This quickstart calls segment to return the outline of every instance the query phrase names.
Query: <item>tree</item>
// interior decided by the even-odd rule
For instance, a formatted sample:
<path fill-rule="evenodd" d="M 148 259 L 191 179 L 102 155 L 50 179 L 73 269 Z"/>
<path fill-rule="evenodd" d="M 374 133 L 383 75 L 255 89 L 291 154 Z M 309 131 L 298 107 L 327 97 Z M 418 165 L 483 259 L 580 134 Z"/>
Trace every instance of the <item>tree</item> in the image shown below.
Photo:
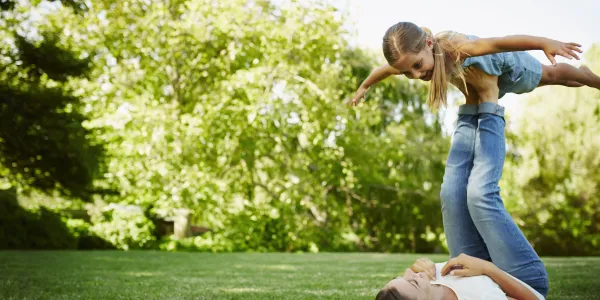
<path fill-rule="evenodd" d="M 91 131 L 82 125 L 87 120 L 80 111 L 80 100 L 73 91 L 67 88 L 67 82 L 73 78 L 84 76 L 89 69 L 89 58 L 83 58 L 61 45 L 59 33 L 51 28 L 33 22 L 27 10 L 11 1 L 2 1 L 2 14 L 0 34 L 4 42 L 0 49 L 0 142 L 0 175 L 8 181 L 25 189 L 34 188 L 47 192 L 58 191 L 63 195 L 88 199 L 95 190 L 93 182 L 101 167 L 103 147 L 90 137 Z"/>
<path fill-rule="evenodd" d="M 97 1 L 87 8 L 82 19 L 74 18 L 69 10 L 60 10 L 48 18 L 56 30 L 71 33 L 63 43 L 81 53 L 93 53 L 90 80 L 77 86 L 90 127 L 101 131 L 94 135 L 106 145 L 108 162 L 103 184 L 121 191 L 121 195 L 104 199 L 139 205 L 157 214 L 170 214 L 183 209 L 191 210 L 191 221 L 205 224 L 214 229 L 212 250 L 233 250 L 293 251 L 310 249 L 411 251 L 428 250 L 440 245 L 441 225 L 438 196 L 447 142 L 441 135 L 437 116 L 424 109 L 425 87 L 406 80 L 390 80 L 373 89 L 371 102 L 359 110 L 349 109 L 344 102 L 375 63 L 372 56 L 349 47 L 343 25 L 343 15 L 330 5 L 319 1 L 282 1 L 275 4 L 267 2 L 195 0 L 191 1 Z"/>
<path fill-rule="evenodd" d="M 506 175 L 501 186 L 505 186 L 504 191 L 509 209 L 539 253 L 543 255 L 598 255 L 600 242 L 600 185 L 600 100 L 600 91 L 586 87 L 577 89 L 571 88 L 553 87 L 544 89 L 528 99 L 524 108 L 527 112 L 519 116 L 515 121 L 516 130 L 509 135 L 509 142 L 513 150 L 507 161 Z M 600 70 L 600 48 L 596 45 L 586 55 L 587 60 L 597 75 Z"/>

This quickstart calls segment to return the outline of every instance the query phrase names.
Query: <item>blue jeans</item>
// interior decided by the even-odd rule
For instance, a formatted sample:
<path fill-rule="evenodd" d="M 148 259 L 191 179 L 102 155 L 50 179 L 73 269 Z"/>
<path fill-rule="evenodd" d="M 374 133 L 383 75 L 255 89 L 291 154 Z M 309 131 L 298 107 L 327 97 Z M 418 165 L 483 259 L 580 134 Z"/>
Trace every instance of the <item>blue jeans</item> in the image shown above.
<path fill-rule="evenodd" d="M 444 228 L 451 258 L 462 253 L 490 261 L 503 270 L 526 283 L 546 297 L 549 288 L 547 273 L 541 260 L 507 211 L 500 196 L 499 181 L 501 177 L 505 156 L 505 147 L 503 107 L 487 101 L 479 105 L 466 104 L 459 108 L 459 116 L 447 162 L 441 190 L 442 211 Z"/>

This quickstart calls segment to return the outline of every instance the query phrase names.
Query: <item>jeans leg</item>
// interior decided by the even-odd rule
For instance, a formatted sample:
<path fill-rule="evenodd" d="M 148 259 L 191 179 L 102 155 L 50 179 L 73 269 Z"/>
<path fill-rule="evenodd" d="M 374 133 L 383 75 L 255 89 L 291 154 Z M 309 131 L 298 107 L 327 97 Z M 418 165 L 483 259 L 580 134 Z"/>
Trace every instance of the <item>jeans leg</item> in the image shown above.
<path fill-rule="evenodd" d="M 479 106 L 470 104 L 459 106 L 459 115 L 456 129 L 453 135 L 452 142 L 446 165 L 440 194 L 444 229 L 451 258 L 463 253 L 486 260 L 491 260 L 485 244 L 470 216 L 467 205 L 467 183 L 473 164 L 476 128 L 478 123 L 477 110 Z"/>
<path fill-rule="evenodd" d="M 503 107 L 493 103 L 487 102 L 479 105 L 479 116 L 476 134 L 474 164 L 468 181 L 467 192 L 467 202 L 470 215 L 478 231 L 485 242 L 493 263 L 505 271 L 526 283 L 545 296 L 549 288 L 546 270 L 538 255 L 520 230 L 507 211 L 500 196 L 500 189 L 498 184 L 501 177 L 505 158 L 505 138 L 504 134 L 505 122 L 503 116 Z"/>

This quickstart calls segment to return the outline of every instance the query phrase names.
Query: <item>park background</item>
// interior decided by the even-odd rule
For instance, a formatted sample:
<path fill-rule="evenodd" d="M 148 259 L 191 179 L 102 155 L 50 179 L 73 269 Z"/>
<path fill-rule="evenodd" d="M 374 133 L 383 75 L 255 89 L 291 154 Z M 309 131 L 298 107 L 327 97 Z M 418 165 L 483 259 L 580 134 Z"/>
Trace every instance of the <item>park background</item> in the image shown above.
<path fill-rule="evenodd" d="M 267 266 L 265 275 L 315 267 L 294 291 L 309 290 L 315 298 L 351 295 L 335 283 L 347 282 L 341 274 L 380 274 L 350 286 L 367 299 L 394 272 L 398 273 L 415 255 L 397 256 L 377 253 L 418 253 L 444 259 L 447 253 L 442 224 L 439 191 L 461 94 L 452 89 L 450 106 L 434 113 L 425 106 L 428 85 L 401 77 L 387 79 L 370 90 L 365 103 L 353 108 L 345 104 L 373 68 L 384 63 L 379 44 L 386 28 L 399 21 L 411 21 L 436 31 L 454 30 L 484 37 L 526 33 L 584 45 L 581 61 L 558 59 L 576 65 L 584 64 L 600 74 L 600 3 L 592 0 L 573 3 L 546 1 L 310 1 L 173 0 L 157 1 L 4 1 L 0 1 L 0 249 L 18 250 L 153 250 L 121 252 L 23 251 L 0 252 L 5 268 L 0 287 L 15 297 L 51 297 L 62 293 L 77 295 L 77 285 L 85 285 L 90 293 L 113 292 L 82 283 L 81 278 L 96 275 L 70 272 L 82 264 L 133 269 L 157 258 L 155 271 L 178 261 L 182 267 L 208 268 L 205 277 L 225 269 L 235 269 L 235 261 L 254 261 L 249 269 Z M 509 95 L 499 102 L 507 107 L 507 158 L 500 187 L 505 205 L 538 253 L 557 266 L 551 273 L 586 277 L 600 266 L 600 215 L 600 91 L 589 88 L 544 87 L 526 95 Z M 247 294 L 281 298 L 281 289 L 243 287 L 214 292 L 209 284 L 204 292 L 207 299 Z M 592 288 L 600 283 L 589 278 L 576 287 L 566 281 L 556 280 L 577 298 L 593 297 Z M 335 290 L 312 287 L 313 274 L 322 271 L 314 261 L 337 266 L 323 268 Z M 43 272 L 61 272 L 74 284 L 52 282 Z M 147 285 L 153 271 L 137 269 L 134 282 Z M 549 64 L 542 51 L 531 51 L 542 63 Z M 59 284 L 52 294 L 43 294 L 53 283 Z M 38 279 L 41 286 L 32 291 L 27 288 Z M 171 286 L 157 284 L 155 288 L 165 292 Z M 262 278 L 251 272 L 235 274 Z M 116 276 L 115 284 L 126 284 Z M 215 279 L 214 287 L 224 283 Z"/>

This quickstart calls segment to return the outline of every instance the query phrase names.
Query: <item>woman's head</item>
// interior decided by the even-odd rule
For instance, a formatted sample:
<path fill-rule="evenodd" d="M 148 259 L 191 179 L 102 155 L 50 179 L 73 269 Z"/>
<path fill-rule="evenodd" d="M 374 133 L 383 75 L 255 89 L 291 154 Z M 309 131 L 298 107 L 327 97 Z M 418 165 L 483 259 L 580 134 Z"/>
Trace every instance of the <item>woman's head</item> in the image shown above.
<path fill-rule="evenodd" d="M 431 82 L 428 105 L 436 110 L 441 105 L 446 105 L 446 96 L 447 84 L 446 73 L 455 71 L 456 65 L 448 67 L 445 62 L 446 55 L 449 50 L 453 51 L 447 35 L 443 35 L 441 39 L 433 36 L 430 30 L 426 28 L 422 28 L 410 22 L 400 22 L 390 27 L 386 32 L 384 36 L 382 45 L 384 55 L 389 65 L 395 68 L 400 72 L 409 78 L 422 80 Z"/>
<path fill-rule="evenodd" d="M 407 269 L 402 277 L 395 278 L 388 282 L 385 286 L 377 295 L 375 299 L 378 300 L 423 300 L 432 298 L 432 287 L 427 276 L 424 272 L 420 273 L 415 273 L 411 270 Z"/>

